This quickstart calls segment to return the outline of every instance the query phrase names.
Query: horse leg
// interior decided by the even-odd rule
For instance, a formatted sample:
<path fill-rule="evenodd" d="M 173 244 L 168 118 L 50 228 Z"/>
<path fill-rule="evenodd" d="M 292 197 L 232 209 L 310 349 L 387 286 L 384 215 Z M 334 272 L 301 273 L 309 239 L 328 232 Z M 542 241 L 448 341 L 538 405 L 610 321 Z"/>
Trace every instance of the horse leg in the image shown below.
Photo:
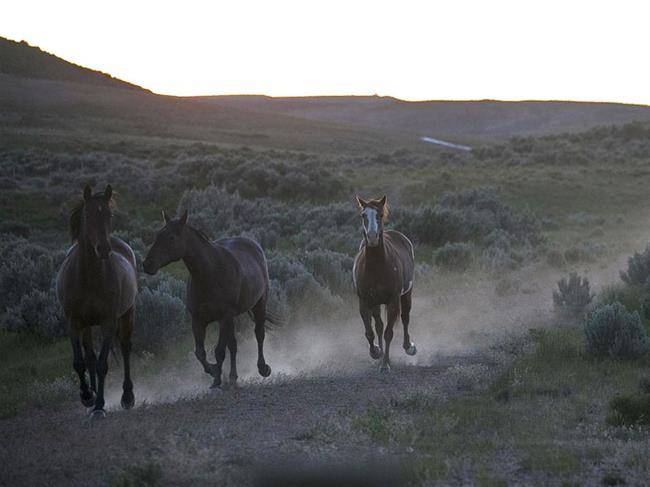
<path fill-rule="evenodd" d="M 230 358 L 230 366 L 229 379 L 231 384 L 236 384 L 238 378 L 236 361 L 237 349 L 237 343 L 235 334 L 234 329 L 230 339 L 227 345 L 228 347 Z"/>
<path fill-rule="evenodd" d="M 359 308 L 361 317 L 364 325 L 365 331 L 365 335 L 368 341 L 369 345 L 369 351 L 371 358 L 376 359 L 381 358 L 381 349 L 374 344 L 374 333 L 372 327 L 372 308 L 364 301 L 360 297 L 359 302 Z"/>
<path fill-rule="evenodd" d="M 380 352 L 383 352 L 383 340 L 384 324 L 381 318 L 381 307 L 382 306 L 378 305 L 373 308 L 372 313 L 373 318 L 375 323 L 375 330 L 377 335 L 379 348 Z"/>
<path fill-rule="evenodd" d="M 134 406 L 135 400 L 133 390 L 133 385 L 130 374 L 130 363 L 131 341 L 131 337 L 133 329 L 134 313 L 134 309 L 132 308 L 120 318 L 119 325 L 119 336 L 121 351 L 123 359 L 124 378 L 123 383 L 123 392 L 121 400 L 121 405 L 123 409 L 130 409 Z"/>
<path fill-rule="evenodd" d="M 104 391 L 105 379 L 108 372 L 108 357 L 112 344 L 113 339 L 116 335 L 117 324 L 114 321 L 109 324 L 102 324 L 102 344 L 97 364 L 97 396 L 94 409 L 91 414 L 93 418 L 100 418 L 105 417 L 104 404 L 105 406 Z"/>
<path fill-rule="evenodd" d="M 192 328 L 195 341 L 195 356 L 202 365 L 205 372 L 213 376 L 216 372 L 216 365 L 208 362 L 206 358 L 205 343 L 205 339 L 207 324 L 192 318 Z"/>
<path fill-rule="evenodd" d="M 82 352 L 80 334 L 74 323 L 70 325 L 70 335 L 73 354 L 73 365 L 74 369 L 78 375 L 80 384 L 80 397 L 82 404 L 86 407 L 92 407 L 95 402 L 95 396 L 92 390 L 88 386 L 86 379 L 86 366 Z"/>
<path fill-rule="evenodd" d="M 216 361 L 214 379 L 211 388 L 217 388 L 221 386 L 221 382 L 222 366 L 225 359 L 226 347 L 233 335 L 234 331 L 234 322 L 232 318 L 226 318 L 219 322 L 220 326 L 218 342 L 215 348 L 215 357 Z"/>
<path fill-rule="evenodd" d="M 265 294 L 252 309 L 253 317 L 255 324 L 255 334 L 258 346 L 258 356 L 257 365 L 259 374 L 264 377 L 270 376 L 271 372 L 271 367 L 266 363 L 264 355 L 265 326 L 266 318 L 266 311 L 267 297 Z"/>
<path fill-rule="evenodd" d="M 389 356 L 390 346 L 393 336 L 393 328 L 400 311 L 400 301 L 398 297 L 387 305 L 387 325 L 384 333 L 385 347 L 382 363 L 380 367 L 380 372 L 390 372 L 390 358 Z"/>
<path fill-rule="evenodd" d="M 96 376 L 96 369 L 97 357 L 94 348 L 92 337 L 92 330 L 90 326 L 83 329 L 82 335 L 85 359 L 85 361 L 90 379 L 91 390 L 95 393 L 97 389 Z"/>
<path fill-rule="evenodd" d="M 415 344 L 411 342 L 408 330 L 410 318 L 410 313 L 412 302 L 411 290 L 400 298 L 401 304 L 401 319 L 403 324 L 404 336 L 403 348 L 407 354 L 412 356 L 416 354 L 417 350 Z"/>

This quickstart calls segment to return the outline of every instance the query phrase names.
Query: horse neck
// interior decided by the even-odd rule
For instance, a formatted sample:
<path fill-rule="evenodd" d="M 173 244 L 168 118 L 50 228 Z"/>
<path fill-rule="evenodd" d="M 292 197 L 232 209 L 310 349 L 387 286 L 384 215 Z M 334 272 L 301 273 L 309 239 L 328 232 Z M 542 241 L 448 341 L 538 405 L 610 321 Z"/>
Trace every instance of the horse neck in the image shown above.
<path fill-rule="evenodd" d="M 379 243 L 376 247 L 371 247 L 365 244 L 365 251 L 366 261 L 377 265 L 379 264 L 383 264 L 386 262 L 387 258 L 383 232 L 380 234 Z"/>
<path fill-rule="evenodd" d="M 188 270 L 193 278 L 200 278 L 208 273 L 210 269 L 218 258 L 215 247 L 198 233 L 193 227 L 186 226 L 185 230 L 186 246 L 183 260 Z"/>
<path fill-rule="evenodd" d="M 99 287 L 102 281 L 102 277 L 106 275 L 106 267 L 105 266 L 110 264 L 110 260 L 103 261 L 96 253 L 82 229 L 80 233 L 78 243 L 80 251 L 80 269 L 81 277 L 86 286 L 93 287 Z"/>

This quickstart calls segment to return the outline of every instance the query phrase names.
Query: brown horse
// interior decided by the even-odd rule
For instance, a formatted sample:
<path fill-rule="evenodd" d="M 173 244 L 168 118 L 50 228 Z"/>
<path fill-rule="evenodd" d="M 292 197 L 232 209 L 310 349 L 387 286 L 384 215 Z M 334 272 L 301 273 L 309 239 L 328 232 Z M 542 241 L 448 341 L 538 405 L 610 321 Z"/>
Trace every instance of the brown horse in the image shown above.
<path fill-rule="evenodd" d="M 250 311 L 255 323 L 255 333 L 258 345 L 257 370 L 262 377 L 269 377 L 271 370 L 264 357 L 265 322 L 271 320 L 266 311 L 269 282 L 266 258 L 263 251 L 257 242 L 245 237 L 223 238 L 212 242 L 201 232 L 187 224 L 188 212 L 184 212 L 180 218 L 172 219 L 163 211 L 164 226 L 157 234 L 154 243 L 144 261 L 144 271 L 149 274 L 154 274 L 163 266 L 182 259 L 190 274 L 187 286 L 187 308 L 192 320 L 192 327 L 195 340 L 195 355 L 207 373 L 214 377 L 212 388 L 221 387 L 222 364 L 225 358 L 225 350 L 227 346 L 230 354 L 230 381 L 234 384 L 237 379 L 236 357 L 237 343 L 234 331 L 234 317 Z M 217 320 L 220 325 L 219 337 L 215 350 L 216 365 L 207 361 L 204 345 L 207 324 Z"/>
<path fill-rule="evenodd" d="M 84 188 L 83 198 L 70 214 L 70 231 L 74 243 L 61 266 L 57 276 L 57 295 L 68 321 L 74 359 L 73 366 L 79 377 L 81 402 L 86 407 L 93 407 L 92 417 L 105 417 L 104 384 L 108 369 L 108 355 L 115 337 L 119 338 L 123 358 L 124 376 L 121 404 L 126 409 L 133 407 L 135 401 L 130 373 L 130 354 L 137 285 L 136 259 L 132 250 L 124 241 L 110 235 L 112 212 L 112 188 L 108 184 L 103 193 L 93 194 L 89 185 Z M 101 326 L 102 343 L 98 359 L 94 352 L 91 326 Z M 90 378 L 90 388 L 86 380 L 87 370 Z"/>
<path fill-rule="evenodd" d="M 354 263 L 353 274 L 354 285 L 359 299 L 360 312 L 365 328 L 365 334 L 370 346 L 370 355 L 374 360 L 383 357 L 380 370 L 387 373 L 390 369 L 390 359 L 389 354 L 390 344 L 393 337 L 393 327 L 400 313 L 404 329 L 404 337 L 403 348 L 408 355 L 416 355 L 416 347 L 410 340 L 408 329 L 414 274 L 414 255 L 413 246 L 409 239 L 401 233 L 393 230 L 384 230 L 384 222 L 388 215 L 388 207 L 385 195 L 380 199 L 366 201 L 356 196 L 363 223 L 363 233 L 364 237 Z M 381 316 L 381 305 L 387 305 L 387 325 L 385 331 Z M 375 319 L 375 329 L 378 336 L 378 347 L 374 343 L 374 336 L 371 318 Z M 385 350 L 383 350 L 382 335 L 385 342 Z"/>

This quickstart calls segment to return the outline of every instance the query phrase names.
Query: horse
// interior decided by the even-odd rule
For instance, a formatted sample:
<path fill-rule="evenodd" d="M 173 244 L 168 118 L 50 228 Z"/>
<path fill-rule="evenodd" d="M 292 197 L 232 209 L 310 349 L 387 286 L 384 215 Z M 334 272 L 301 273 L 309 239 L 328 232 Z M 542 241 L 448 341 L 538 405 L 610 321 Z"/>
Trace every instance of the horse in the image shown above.
<path fill-rule="evenodd" d="M 241 237 L 223 238 L 212 241 L 203 233 L 187 223 L 188 215 L 187 209 L 178 219 L 171 219 L 163 209 L 164 227 L 158 232 L 143 264 L 144 271 L 153 276 L 161 268 L 171 263 L 182 259 L 190 274 L 187 284 L 187 298 L 186 307 L 191 317 L 195 346 L 195 355 L 206 373 L 213 377 L 212 389 L 221 387 L 222 368 L 227 346 L 230 356 L 229 380 L 234 386 L 238 378 L 236 365 L 237 343 L 234 331 L 234 318 L 246 312 L 251 314 L 255 324 L 255 334 L 258 346 L 257 369 L 262 378 L 271 375 L 271 368 L 266 362 L 264 355 L 265 321 L 275 322 L 266 309 L 269 285 L 268 269 L 265 255 L 259 244 L 250 238 Z M 208 362 L 204 345 L 207 325 L 214 321 L 219 321 L 219 336 L 215 351 L 216 364 Z"/>
<path fill-rule="evenodd" d="M 73 354 L 73 366 L 79 378 L 81 403 L 87 407 L 94 407 L 90 417 L 100 418 L 105 416 L 104 384 L 108 369 L 108 355 L 115 337 L 119 339 L 123 360 L 124 377 L 121 404 L 124 409 L 131 409 L 135 402 L 130 370 L 131 335 L 133 330 L 137 281 L 136 259 L 133 250 L 119 238 L 110 235 L 113 201 L 113 191 L 111 185 L 107 185 L 104 192 L 93 194 L 90 186 L 86 185 L 83 191 L 83 197 L 70 214 L 69 224 L 73 245 L 68 251 L 56 277 L 56 292 L 69 325 L 69 332 Z M 98 358 L 95 353 L 92 336 L 92 326 L 100 326 L 102 341 Z M 90 387 L 86 379 L 86 370 L 90 379 Z"/>
<path fill-rule="evenodd" d="M 415 355 L 417 351 L 416 346 L 411 342 L 408 329 L 409 325 L 414 277 L 414 252 L 412 243 L 406 236 L 396 230 L 384 230 L 384 223 L 388 215 L 388 206 L 386 196 L 367 201 L 357 196 L 356 201 L 363 223 L 363 238 L 354 262 L 353 271 L 354 286 L 359 299 L 359 310 L 365 329 L 365 335 L 369 344 L 371 357 L 376 360 L 383 357 L 379 371 L 386 372 L 390 371 L 390 346 L 393 335 L 393 327 L 400 313 L 404 331 L 403 348 L 408 355 Z M 387 325 L 385 329 L 381 317 L 381 305 L 386 305 L 387 313 Z M 375 319 L 375 328 L 378 338 L 378 346 L 374 344 L 374 336 L 371 318 Z M 383 348 L 382 335 L 385 342 L 385 351 Z"/>

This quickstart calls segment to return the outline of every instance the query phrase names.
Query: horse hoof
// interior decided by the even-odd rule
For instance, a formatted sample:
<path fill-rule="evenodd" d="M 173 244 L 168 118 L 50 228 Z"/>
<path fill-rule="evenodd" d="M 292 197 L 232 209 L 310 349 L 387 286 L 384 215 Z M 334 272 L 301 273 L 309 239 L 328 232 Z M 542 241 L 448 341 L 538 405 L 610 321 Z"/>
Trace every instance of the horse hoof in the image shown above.
<path fill-rule="evenodd" d="M 259 365 L 258 368 L 259 374 L 263 377 L 269 377 L 271 373 L 272 369 L 271 368 L 268 364 L 262 364 L 264 365 Z"/>
<path fill-rule="evenodd" d="M 220 379 L 215 378 L 211 386 L 210 387 L 211 390 L 220 390 L 222 385 Z"/>
<path fill-rule="evenodd" d="M 405 349 L 406 354 L 410 356 L 412 356 L 416 355 L 417 351 L 417 349 L 414 343 L 411 342 L 410 344 L 411 345 L 406 348 Z"/>
<path fill-rule="evenodd" d="M 377 346 L 375 346 L 373 345 L 370 349 L 370 354 L 371 358 L 376 360 L 377 359 L 381 358 L 382 354 L 382 353 L 381 349 Z"/>
<path fill-rule="evenodd" d="M 95 393 L 93 391 L 89 391 L 85 398 L 83 393 L 80 395 L 81 401 L 84 407 L 88 408 L 93 407 L 95 403 L 96 397 Z"/>
<path fill-rule="evenodd" d="M 391 369 L 389 364 L 381 364 L 380 368 L 379 369 L 380 373 L 385 374 L 389 373 Z"/>
<path fill-rule="evenodd" d="M 90 415 L 91 420 L 100 420 L 105 418 L 106 417 L 106 413 L 104 409 L 94 409 L 90 414 Z"/>
<path fill-rule="evenodd" d="M 135 400 L 133 392 L 126 393 L 125 391 L 122 396 L 121 401 L 121 405 L 123 409 L 127 410 L 133 408 L 134 404 L 135 404 Z"/>

